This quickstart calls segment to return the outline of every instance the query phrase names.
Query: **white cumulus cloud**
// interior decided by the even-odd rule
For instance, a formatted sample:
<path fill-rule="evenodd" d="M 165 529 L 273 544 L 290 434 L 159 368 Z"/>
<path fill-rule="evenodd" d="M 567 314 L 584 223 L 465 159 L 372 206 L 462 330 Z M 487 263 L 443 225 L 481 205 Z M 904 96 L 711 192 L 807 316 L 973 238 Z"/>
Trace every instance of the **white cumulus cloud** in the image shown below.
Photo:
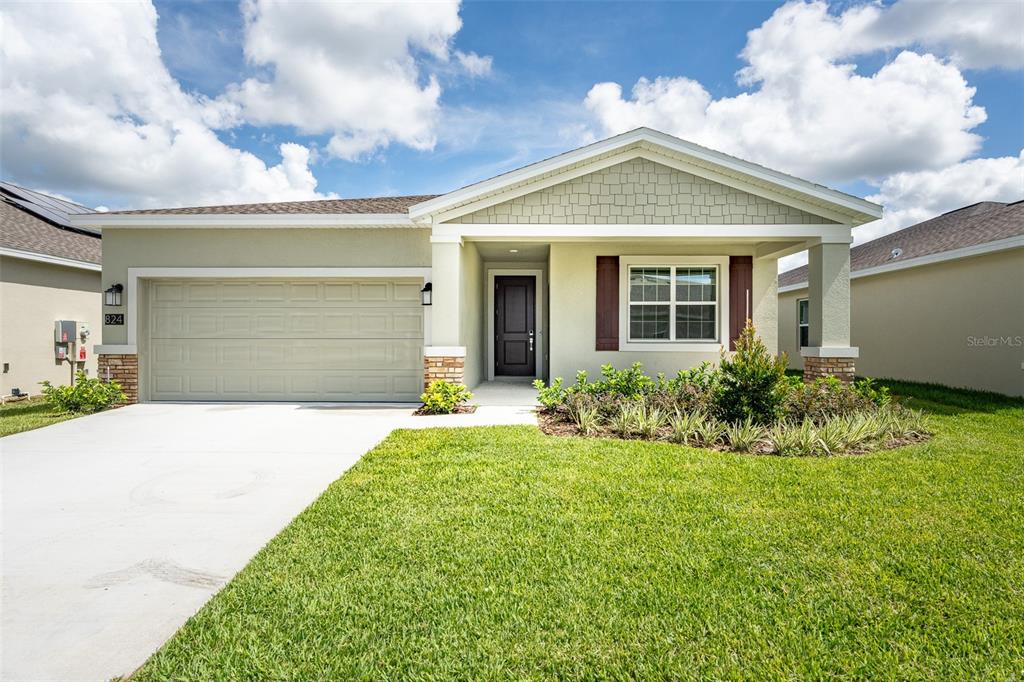
<path fill-rule="evenodd" d="M 150 206 L 306 199 L 317 197 L 316 180 L 309 168 L 309 149 L 297 144 L 280 145 L 281 162 L 270 166 L 255 155 L 226 145 L 213 131 L 234 114 L 229 106 L 185 92 L 163 64 L 156 36 L 157 13 L 151 3 L 8 3 L 0 9 L 3 38 L 0 55 L 2 61 L 0 141 L 4 172 L 23 183 L 49 186 L 67 192 L 96 192 L 124 205 Z"/>
<path fill-rule="evenodd" d="M 305 3 L 300 8 L 280 0 L 245 0 L 242 5 L 245 24 L 244 52 L 247 61 L 263 72 L 229 88 L 223 100 L 236 106 L 239 119 L 257 125 L 285 124 L 307 134 L 331 134 L 326 151 L 340 158 L 353 160 L 396 142 L 421 151 L 435 148 L 442 89 L 436 72 L 452 62 L 472 77 L 485 75 L 491 70 L 491 58 L 452 50 L 451 41 L 461 26 L 458 1 L 411 3 L 370 2 L 366 3 Z"/>
<path fill-rule="evenodd" d="M 750 32 L 742 56 L 748 64 L 738 74 L 739 82 L 753 89 L 732 97 L 713 98 L 702 84 L 686 77 L 662 77 L 638 80 L 627 99 L 617 83 L 598 83 L 589 92 L 584 103 L 607 135 L 645 125 L 803 177 L 833 183 L 884 177 L 894 172 L 940 168 L 978 151 L 982 138 L 972 131 L 987 118 L 983 108 L 972 103 L 975 92 L 955 65 L 934 55 L 903 51 L 871 75 L 858 75 L 854 65 L 840 59 L 856 50 L 853 45 L 879 9 L 874 6 L 857 7 L 837 16 L 830 14 L 824 2 L 792 2 L 778 9 L 763 25 Z"/>

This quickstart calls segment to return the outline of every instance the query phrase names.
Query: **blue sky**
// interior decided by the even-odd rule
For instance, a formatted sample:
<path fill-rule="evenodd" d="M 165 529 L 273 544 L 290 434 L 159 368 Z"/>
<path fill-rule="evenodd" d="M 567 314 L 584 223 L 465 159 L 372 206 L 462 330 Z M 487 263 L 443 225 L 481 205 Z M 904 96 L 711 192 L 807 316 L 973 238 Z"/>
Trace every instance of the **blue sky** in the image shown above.
<path fill-rule="evenodd" d="M 560 122 L 559 107 L 570 108 L 584 98 L 593 83 L 611 81 L 627 85 L 644 76 L 683 75 L 700 82 L 716 97 L 735 95 L 744 91 L 734 76 L 744 64 L 738 55 L 746 42 L 746 32 L 766 21 L 780 4 L 771 2 L 561 2 L 557 3 L 471 2 L 460 7 L 463 24 L 453 42 L 461 49 L 493 56 L 493 73 L 485 80 L 454 78 L 445 83 L 442 106 L 499 112 L 494 128 L 500 128 L 500 111 L 513 111 L 525 116 L 535 108 L 541 130 L 546 116 Z M 444 144 L 429 152 L 396 147 L 357 162 L 325 160 L 317 166 L 318 190 L 349 196 L 368 196 L 397 193 L 438 193 L 550 155 L 566 148 L 560 136 L 532 133 L 524 146 L 505 138 L 498 129 L 474 149 L 447 149 Z M 187 88 L 213 97 L 248 73 L 242 50 L 243 20 L 236 4 L 229 2 L 174 2 L 156 2 L 159 13 L 158 36 L 169 71 Z M 970 84 L 978 89 L 974 101 L 988 111 L 988 120 L 974 130 L 985 138 L 977 156 L 1017 155 L 1024 143 L 1024 73 L 1005 69 L 963 70 Z M 323 147 L 327 135 L 302 136 L 289 126 L 247 127 L 223 133 L 224 139 L 275 164 L 280 158 L 275 143 L 291 139 Z M 891 50 L 857 59 L 858 73 L 872 73 L 884 64 Z M 865 195 L 872 187 L 860 181 L 836 183 L 841 189 Z"/>
<path fill-rule="evenodd" d="M 311 3 L 287 6 L 271 0 L 176 2 L 5 6 L 2 174 L 8 179 L 96 206 L 115 208 L 443 192 L 639 125 L 649 125 L 712 147 L 885 203 L 889 215 L 871 236 L 975 200 L 1024 198 L 1024 45 L 1024 4 L 1013 2 L 694 2 L 442 3 L 378 6 Z M 76 59 L 61 61 L 59 44 Z"/>

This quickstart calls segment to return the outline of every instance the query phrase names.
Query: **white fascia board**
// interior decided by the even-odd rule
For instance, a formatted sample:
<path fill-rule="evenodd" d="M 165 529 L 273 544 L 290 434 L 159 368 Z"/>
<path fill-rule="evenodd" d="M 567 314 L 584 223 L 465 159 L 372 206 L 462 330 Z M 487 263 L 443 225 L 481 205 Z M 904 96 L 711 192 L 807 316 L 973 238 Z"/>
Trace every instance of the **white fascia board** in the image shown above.
<path fill-rule="evenodd" d="M 8 257 L 62 266 L 93 271 L 102 271 L 102 264 L 60 257 L 51 255 L 0 247 L 0 256 Z"/>
<path fill-rule="evenodd" d="M 801 224 L 781 225 L 738 224 L 726 225 L 688 224 L 684 225 L 634 224 L 453 224 L 434 225 L 432 241 L 463 239 L 569 241 L 578 240 L 664 238 L 751 239 L 773 239 L 812 240 L 825 243 L 851 243 L 851 226 L 838 224 L 810 225 Z"/>
<path fill-rule="evenodd" d="M 100 214 L 85 214 L 70 217 L 75 226 L 109 228 L 208 228 L 212 227 L 227 228 L 320 228 L 343 227 L 424 227 L 413 222 L 407 214 L 191 214 L 134 214 L 122 215 Z"/>
<path fill-rule="evenodd" d="M 706 164 L 805 194 L 871 220 L 882 217 L 882 207 L 869 201 L 747 162 L 648 128 L 640 128 L 635 130 L 556 156 L 463 188 L 410 207 L 409 214 L 414 220 L 503 189 L 574 164 L 623 148 L 644 143 L 696 159 Z"/>
<path fill-rule="evenodd" d="M 922 256 L 902 261 L 896 261 L 873 267 L 852 271 L 850 277 L 855 279 L 907 269 L 957 260 L 965 258 L 1024 247 L 1024 236 L 1017 236 L 939 253 Z M 778 288 L 779 294 L 806 289 L 808 285 L 807 281 Z"/>

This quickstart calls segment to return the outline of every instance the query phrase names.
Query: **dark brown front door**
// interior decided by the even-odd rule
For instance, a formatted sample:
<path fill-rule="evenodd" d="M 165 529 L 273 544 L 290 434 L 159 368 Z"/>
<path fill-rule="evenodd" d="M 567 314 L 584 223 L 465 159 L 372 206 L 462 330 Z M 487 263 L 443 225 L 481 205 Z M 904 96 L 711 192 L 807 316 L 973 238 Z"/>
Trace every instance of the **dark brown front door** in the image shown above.
<path fill-rule="evenodd" d="M 536 376 L 535 294 L 536 279 L 532 276 L 495 276 L 495 337 L 494 342 L 495 376 Z"/>

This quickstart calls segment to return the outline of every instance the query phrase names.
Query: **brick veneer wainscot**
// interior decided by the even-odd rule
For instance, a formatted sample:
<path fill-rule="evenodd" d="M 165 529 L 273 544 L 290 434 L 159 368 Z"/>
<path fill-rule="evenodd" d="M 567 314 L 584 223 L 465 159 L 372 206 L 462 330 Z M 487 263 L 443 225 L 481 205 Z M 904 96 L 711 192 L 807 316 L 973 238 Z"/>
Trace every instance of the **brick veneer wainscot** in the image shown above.
<path fill-rule="evenodd" d="M 134 354 L 99 354 L 97 359 L 98 365 L 98 376 L 101 380 L 118 382 L 126 396 L 125 404 L 134 404 L 138 402 L 138 356 Z"/>
<path fill-rule="evenodd" d="M 425 356 L 424 361 L 424 389 L 434 380 L 445 380 L 452 383 L 462 384 L 464 380 L 465 357 L 457 356 Z"/>
<path fill-rule="evenodd" d="M 855 364 L 855 358 L 829 357 L 803 357 L 804 365 L 803 378 L 806 383 L 810 383 L 821 377 L 833 376 L 845 383 L 849 383 L 854 380 Z"/>

